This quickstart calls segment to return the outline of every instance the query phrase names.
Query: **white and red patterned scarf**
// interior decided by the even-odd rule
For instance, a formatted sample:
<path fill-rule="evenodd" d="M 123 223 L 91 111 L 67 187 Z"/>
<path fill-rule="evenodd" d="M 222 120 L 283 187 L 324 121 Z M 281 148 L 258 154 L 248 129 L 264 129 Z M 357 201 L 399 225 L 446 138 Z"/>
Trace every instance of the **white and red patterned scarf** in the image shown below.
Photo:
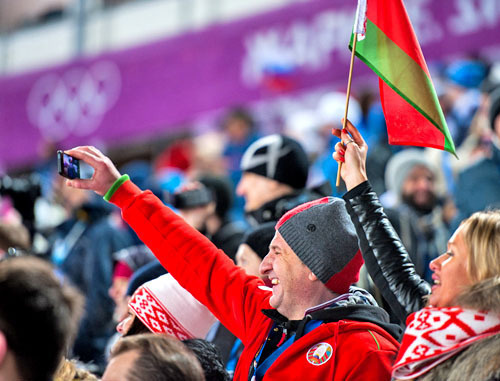
<path fill-rule="evenodd" d="M 407 325 L 397 359 L 393 367 L 392 377 L 401 380 L 409 380 L 418 377 L 478 340 L 500 333 L 500 314 L 492 312 L 464 309 L 458 307 L 442 308 L 434 308 L 428 307 L 410 315 L 407 320 Z"/>

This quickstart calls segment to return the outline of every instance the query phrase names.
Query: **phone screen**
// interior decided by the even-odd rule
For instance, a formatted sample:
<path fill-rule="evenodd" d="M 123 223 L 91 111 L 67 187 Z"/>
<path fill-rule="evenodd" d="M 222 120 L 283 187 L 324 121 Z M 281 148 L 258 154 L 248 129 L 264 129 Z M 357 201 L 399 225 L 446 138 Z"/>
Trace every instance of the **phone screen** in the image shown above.
<path fill-rule="evenodd" d="M 59 150 L 57 151 L 58 161 L 58 170 L 59 174 L 69 179 L 73 179 L 80 178 L 80 164 L 79 160 Z"/>

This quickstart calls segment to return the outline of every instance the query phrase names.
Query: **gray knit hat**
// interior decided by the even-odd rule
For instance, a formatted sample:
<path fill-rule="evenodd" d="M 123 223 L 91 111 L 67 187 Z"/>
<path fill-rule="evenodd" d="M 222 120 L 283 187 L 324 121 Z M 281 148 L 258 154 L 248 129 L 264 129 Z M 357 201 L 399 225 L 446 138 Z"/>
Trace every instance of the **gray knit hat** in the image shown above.
<path fill-rule="evenodd" d="M 429 169 L 432 173 L 437 174 L 437 168 L 431 161 L 427 159 L 425 152 L 421 149 L 412 148 L 408 149 L 404 149 L 391 157 L 387 164 L 385 172 L 385 180 L 386 188 L 394 193 L 398 200 L 401 196 L 403 184 L 411 170 L 416 166 L 423 166 Z"/>
<path fill-rule="evenodd" d="M 346 293 L 351 285 L 359 280 L 359 272 L 363 263 L 363 259 L 358 245 L 358 241 L 354 226 L 346 210 L 344 200 L 333 197 L 327 197 L 302 204 L 288 212 L 276 223 L 276 229 L 294 252 L 309 269 L 332 291 L 339 294 Z"/>
<path fill-rule="evenodd" d="M 240 167 L 243 172 L 251 172 L 277 181 L 290 186 L 295 189 L 301 189 L 305 187 L 307 181 L 309 166 L 307 155 L 301 145 L 295 140 L 280 134 L 272 134 L 259 139 L 250 145 L 244 153 L 242 157 Z"/>

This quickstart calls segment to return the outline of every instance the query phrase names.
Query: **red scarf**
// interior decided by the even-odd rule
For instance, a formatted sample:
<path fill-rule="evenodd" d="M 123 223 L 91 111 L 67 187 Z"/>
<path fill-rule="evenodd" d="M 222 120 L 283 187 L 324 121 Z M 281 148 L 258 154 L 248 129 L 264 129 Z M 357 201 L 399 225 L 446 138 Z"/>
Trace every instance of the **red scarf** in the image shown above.
<path fill-rule="evenodd" d="M 434 308 L 428 307 L 410 315 L 407 320 L 407 325 L 392 375 L 395 379 L 408 380 L 418 377 L 473 343 L 500 332 L 500 314 L 493 312 L 473 310 L 465 310 L 458 307 L 442 308 Z"/>

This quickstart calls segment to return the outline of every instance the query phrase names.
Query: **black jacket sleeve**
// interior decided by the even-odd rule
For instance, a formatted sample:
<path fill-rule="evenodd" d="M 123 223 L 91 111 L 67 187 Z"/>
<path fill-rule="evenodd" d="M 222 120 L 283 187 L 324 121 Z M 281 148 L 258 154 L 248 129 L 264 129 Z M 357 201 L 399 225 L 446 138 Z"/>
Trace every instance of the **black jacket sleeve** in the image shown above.
<path fill-rule="evenodd" d="M 372 189 L 369 182 L 364 182 L 346 193 L 343 197 L 346 202 L 346 207 L 354 225 L 360 242 L 360 246 L 367 269 L 373 280 L 383 296 L 400 320 L 405 323 L 407 316 L 425 306 L 425 301 L 424 297 L 430 294 L 430 285 L 417 274 L 407 252 L 384 211 L 376 194 Z"/>

